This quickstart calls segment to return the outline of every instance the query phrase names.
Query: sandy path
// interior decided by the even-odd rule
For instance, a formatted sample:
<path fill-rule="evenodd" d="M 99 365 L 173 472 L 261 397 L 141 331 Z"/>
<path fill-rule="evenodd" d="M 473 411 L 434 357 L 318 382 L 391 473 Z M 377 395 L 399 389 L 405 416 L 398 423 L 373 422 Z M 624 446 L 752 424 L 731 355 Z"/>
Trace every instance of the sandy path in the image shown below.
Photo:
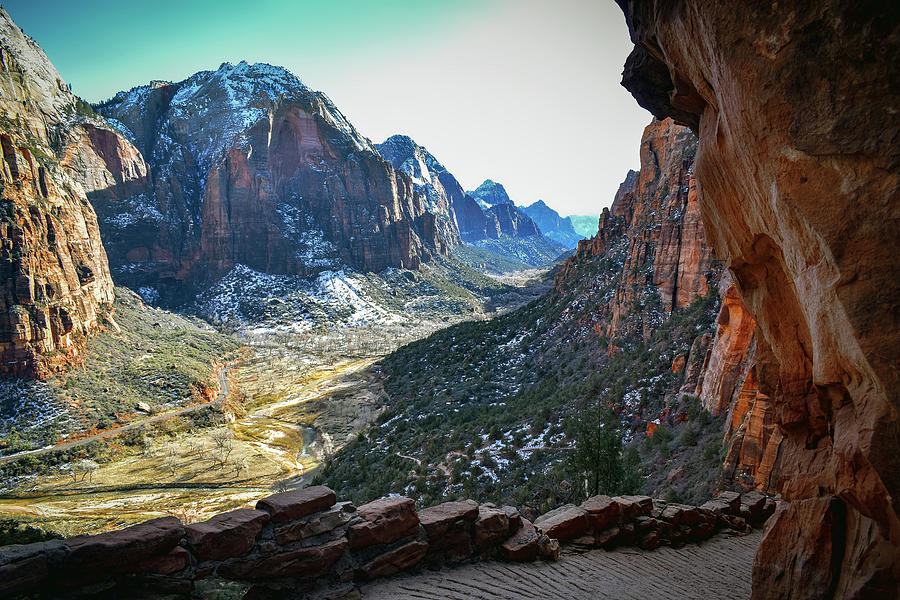
<path fill-rule="evenodd" d="M 689 545 L 679 549 L 663 547 L 650 553 L 627 547 L 610 552 L 596 550 L 582 554 L 566 553 L 555 563 L 510 564 L 495 562 L 477 564 L 377 582 L 363 588 L 363 600 L 550 600 L 554 599 L 579 600 L 632 599 L 639 600 L 690 599 L 743 600 L 749 599 L 753 556 L 761 538 L 761 532 L 741 537 L 719 535 L 700 545 Z"/>

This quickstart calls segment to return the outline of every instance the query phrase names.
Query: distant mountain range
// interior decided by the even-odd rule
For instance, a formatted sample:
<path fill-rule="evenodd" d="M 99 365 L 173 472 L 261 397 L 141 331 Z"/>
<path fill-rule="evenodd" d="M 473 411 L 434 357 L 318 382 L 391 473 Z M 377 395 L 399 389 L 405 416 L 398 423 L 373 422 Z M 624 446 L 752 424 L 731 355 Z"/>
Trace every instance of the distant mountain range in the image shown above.
<path fill-rule="evenodd" d="M 562 218 L 558 212 L 546 205 L 542 199 L 522 209 L 522 211 L 534 220 L 545 235 L 558 242 L 567 248 L 574 248 L 580 240 L 587 236 L 579 235 L 575 230 L 572 221 L 569 217 Z"/>
<path fill-rule="evenodd" d="M 410 177 L 418 193 L 424 197 L 427 209 L 436 214 L 444 229 L 458 231 L 460 239 L 467 244 L 478 247 L 481 251 L 459 250 L 454 253 L 464 261 L 479 268 L 495 271 L 502 268 L 522 268 L 546 266 L 556 261 L 569 246 L 543 234 L 541 229 L 529 215 L 516 207 L 502 185 L 488 179 L 474 191 L 466 192 L 455 177 L 425 147 L 418 144 L 408 136 L 394 135 L 376 146 L 379 152 L 399 171 Z"/>

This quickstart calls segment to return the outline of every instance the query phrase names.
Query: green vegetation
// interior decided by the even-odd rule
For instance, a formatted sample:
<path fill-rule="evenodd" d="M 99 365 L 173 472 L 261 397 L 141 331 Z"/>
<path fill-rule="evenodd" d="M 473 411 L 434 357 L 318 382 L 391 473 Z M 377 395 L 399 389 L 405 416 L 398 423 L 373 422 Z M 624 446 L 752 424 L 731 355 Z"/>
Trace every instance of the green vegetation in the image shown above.
<path fill-rule="evenodd" d="M 108 428 L 123 413 L 134 413 L 139 402 L 147 403 L 151 414 L 201 400 L 205 390 L 214 385 L 213 362 L 224 362 L 225 356 L 239 347 L 238 343 L 233 339 L 161 310 L 145 306 L 134 294 L 125 288 L 118 288 L 114 318 L 121 330 L 120 334 L 109 330 L 91 340 L 84 367 L 71 370 L 60 379 L 61 395 L 70 403 L 79 407 L 82 421 L 86 426 L 95 425 L 101 429 Z"/>
<path fill-rule="evenodd" d="M 37 527 L 8 518 L 0 519 L 0 546 L 16 544 L 26 544 L 60 538 L 61 536 L 53 532 L 49 532 Z"/>
<path fill-rule="evenodd" d="M 214 363 L 224 363 L 239 346 L 233 338 L 219 334 L 196 322 L 144 305 L 136 295 L 126 288 L 116 288 L 115 311 L 105 317 L 105 330 L 87 341 L 83 365 L 74 366 L 46 382 L 3 379 L 0 394 L 0 452 L 6 455 L 57 443 L 59 438 L 75 433 L 87 434 L 95 429 L 103 430 L 129 422 L 145 413 L 156 414 L 208 400 L 216 384 L 213 371 Z M 23 474 L 41 468 L 34 461 L 54 465 L 85 454 L 84 458 L 98 458 L 81 446 L 77 454 L 51 453 L 39 457 L 27 456 L 2 468 L 6 475 Z M 184 418 L 190 427 L 217 422 L 221 417 L 219 411 L 200 410 Z"/>
<path fill-rule="evenodd" d="M 572 471 L 584 477 L 587 497 L 602 493 L 610 495 L 635 493 L 641 490 L 641 482 L 637 469 L 637 457 L 633 452 L 626 461 L 623 454 L 622 432 L 616 414 L 598 399 L 595 406 L 586 406 L 572 417 L 573 421 L 568 430 L 574 439 L 575 449 L 569 455 Z"/>
<path fill-rule="evenodd" d="M 499 239 L 487 239 L 456 247 L 452 252 L 455 257 L 468 265 L 480 270 L 497 274 L 521 270 L 548 267 L 559 261 L 566 249 L 554 242 L 542 236 L 535 236 L 520 238 L 503 236 Z"/>
<path fill-rule="evenodd" d="M 75 112 L 79 115 L 87 117 L 91 117 L 97 115 L 90 103 L 87 102 L 76 95 L 75 100 Z"/>
<path fill-rule="evenodd" d="M 467 244 L 458 246 L 453 249 L 453 256 L 467 265 L 489 273 L 500 274 L 530 269 L 535 267 L 515 257 L 507 256 L 483 247 Z"/>
<path fill-rule="evenodd" d="M 714 484 L 720 455 L 721 423 L 678 394 L 684 375 L 670 370 L 675 355 L 688 353 L 696 337 L 712 332 L 719 301 L 715 291 L 686 308 L 667 314 L 659 309 L 659 295 L 651 285 L 639 293 L 622 329 L 626 334 L 610 342 L 590 320 L 604 318 L 603 304 L 620 283 L 622 254 L 615 253 L 579 266 L 579 286 L 546 295 L 521 308 L 488 321 L 462 323 L 400 348 L 381 362 L 390 405 L 374 425 L 330 460 L 316 478 L 357 503 L 389 493 L 406 494 L 425 506 L 460 497 L 511 504 L 539 512 L 585 497 L 596 490 L 673 493 L 687 501 L 705 500 Z M 687 420 L 660 427 L 657 435 L 646 437 L 646 425 L 667 409 L 670 415 L 685 414 Z M 668 478 L 669 473 L 680 470 L 680 477 Z M 599 459 L 606 466 L 594 468 Z"/>

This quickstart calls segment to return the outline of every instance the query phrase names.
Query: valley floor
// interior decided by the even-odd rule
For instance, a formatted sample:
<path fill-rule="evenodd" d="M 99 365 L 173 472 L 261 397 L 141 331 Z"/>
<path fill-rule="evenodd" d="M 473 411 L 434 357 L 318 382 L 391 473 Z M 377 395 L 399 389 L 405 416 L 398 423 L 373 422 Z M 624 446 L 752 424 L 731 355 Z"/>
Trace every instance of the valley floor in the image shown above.
<path fill-rule="evenodd" d="M 564 551 L 559 561 L 524 564 L 489 562 L 387 580 L 369 585 L 362 590 L 363 600 L 552 600 L 556 599 L 575 600 L 634 599 L 646 600 L 683 599 L 744 600 L 750 596 L 753 559 L 762 535 L 760 531 L 744 536 L 719 535 L 699 545 L 688 545 L 678 549 L 663 547 L 650 552 L 631 548 L 622 548 L 611 551 L 595 550 L 579 554 L 572 551 Z"/>
<path fill-rule="evenodd" d="M 174 515 L 186 521 L 198 521 L 227 509 L 240 507 L 268 494 L 282 481 L 288 484 L 318 466 L 327 450 L 327 433 L 350 429 L 355 418 L 367 423 L 378 413 L 380 385 L 367 369 L 374 359 L 362 358 L 294 373 L 293 381 L 280 381 L 290 393 L 260 396 L 259 400 L 249 403 L 247 413 L 225 427 L 203 428 L 161 440 L 141 453 L 132 453 L 118 460 L 101 465 L 88 481 L 75 482 L 67 474 L 37 478 L 31 485 L 0 497 L 0 518 L 13 517 L 25 523 L 33 523 L 68 536 L 101 529 L 117 528 L 156 517 Z M 228 432 L 229 457 L 220 461 L 216 455 L 217 432 Z M 235 375 L 244 387 L 251 388 L 256 376 L 248 369 Z M 317 429 L 311 423 L 325 420 Z"/>
<path fill-rule="evenodd" d="M 466 275 L 477 282 L 483 295 L 453 289 L 456 279 L 446 274 L 453 264 L 419 274 L 386 273 L 409 288 L 399 299 L 379 291 L 384 282 L 361 275 L 340 279 L 361 294 L 351 295 L 353 315 L 374 313 L 372 322 L 337 319 L 330 327 L 294 328 L 293 315 L 285 307 L 296 307 L 295 297 L 289 303 L 266 288 L 236 303 L 253 314 L 229 335 L 202 332 L 229 344 L 229 358 L 203 355 L 229 366 L 211 369 L 209 383 L 216 382 L 214 399 L 169 405 L 155 403 L 154 391 L 145 381 L 165 383 L 179 356 L 163 357 L 163 368 L 142 372 L 135 397 L 153 404 L 152 417 L 137 413 L 119 416 L 110 428 L 96 428 L 73 440 L 0 458 L 0 521 L 11 519 L 65 536 L 122 527 L 159 516 L 173 515 L 192 523 L 220 512 L 250 504 L 269 493 L 303 485 L 326 459 L 374 421 L 387 404 L 378 360 L 401 345 L 463 320 L 492 318 L 546 292 L 550 280 L 536 270 L 513 277 L 506 283 L 472 272 Z M 119 316 L 128 319 L 126 334 L 137 337 L 146 356 L 160 354 L 156 337 L 183 335 L 190 340 L 199 335 L 179 316 L 144 306 L 131 291 L 119 288 Z M 89 457 L 91 443 L 104 449 L 89 473 L 66 469 L 68 465 L 6 478 L 2 470 L 20 459 L 45 461 L 66 450 L 78 460 Z M 94 387 L 115 396 L 111 382 L 124 368 L 99 378 Z M 109 334 L 115 352 L 126 361 L 135 349 Z M 348 309 L 339 300 L 325 294 L 329 310 Z M 427 306 L 415 310 L 408 308 L 408 297 Z M 445 299 L 458 296 L 466 301 L 459 306 Z M 95 394 L 79 382 L 76 391 Z"/>

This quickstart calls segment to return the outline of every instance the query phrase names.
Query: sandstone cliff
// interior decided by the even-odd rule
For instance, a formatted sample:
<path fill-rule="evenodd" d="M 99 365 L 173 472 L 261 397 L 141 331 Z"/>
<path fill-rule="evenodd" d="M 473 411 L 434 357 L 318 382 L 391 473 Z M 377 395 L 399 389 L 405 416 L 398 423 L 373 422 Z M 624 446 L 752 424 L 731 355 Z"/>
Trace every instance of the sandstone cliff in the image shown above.
<path fill-rule="evenodd" d="M 4 158 L 0 172 L 0 202 L 3 211 L 0 226 L 0 279 L 4 282 L 0 297 L 0 370 L 4 373 L 39 377 L 80 357 L 85 337 L 96 331 L 102 314 L 109 309 L 113 299 L 113 286 L 93 209 L 88 202 L 83 184 L 103 175 L 99 172 L 74 168 L 69 156 L 80 153 L 94 154 L 96 138 L 116 134 L 103 130 L 102 122 L 89 118 L 90 108 L 72 94 L 42 50 L 16 26 L 0 8 L 0 141 Z"/>
<path fill-rule="evenodd" d="M 900 253 L 897 248 L 900 178 L 900 116 L 895 109 L 900 101 L 900 24 L 890 3 L 787 2 L 762 6 L 688 2 L 620 0 L 635 47 L 625 66 L 623 83 L 657 118 L 670 117 L 692 128 L 701 137 L 695 165 L 700 209 L 710 243 L 734 276 L 736 290 L 758 327 L 755 375 L 756 398 L 773 404 L 782 474 L 778 487 L 786 501 L 765 534 L 754 569 L 754 598 L 897 597 L 900 578 L 900 431 L 898 312 Z"/>
<path fill-rule="evenodd" d="M 602 299 L 603 307 L 596 312 L 600 321 L 593 326 L 601 329 L 610 340 L 612 350 L 616 338 L 627 334 L 648 336 L 659 314 L 688 306 L 696 296 L 705 296 L 716 277 L 711 250 L 706 246 L 703 227 L 700 221 L 693 167 L 696 140 L 689 130 L 672 122 L 655 120 L 645 129 L 641 143 L 641 168 L 639 172 L 630 172 L 620 189 L 610 210 L 604 209 L 600 219 L 598 232 L 593 238 L 581 241 L 575 255 L 561 266 L 554 284 L 558 291 L 577 277 L 585 265 L 600 256 L 622 262 L 613 274 L 617 278 L 613 287 Z M 643 310 L 632 310 L 638 304 Z"/>
<path fill-rule="evenodd" d="M 217 71 L 203 71 L 179 83 L 159 82 L 119 94 L 97 109 L 135 143 L 150 164 L 146 187 L 120 195 L 98 191 L 91 194 L 117 278 L 131 285 L 155 286 L 170 301 L 204 278 L 223 273 L 238 263 L 268 273 L 309 274 L 344 263 L 363 270 L 379 271 L 387 267 L 416 268 L 435 252 L 444 253 L 457 237 L 443 218 L 428 211 L 411 178 L 396 172 L 367 139 L 360 135 L 327 97 L 306 87 L 295 76 L 278 66 L 224 63 Z"/>

